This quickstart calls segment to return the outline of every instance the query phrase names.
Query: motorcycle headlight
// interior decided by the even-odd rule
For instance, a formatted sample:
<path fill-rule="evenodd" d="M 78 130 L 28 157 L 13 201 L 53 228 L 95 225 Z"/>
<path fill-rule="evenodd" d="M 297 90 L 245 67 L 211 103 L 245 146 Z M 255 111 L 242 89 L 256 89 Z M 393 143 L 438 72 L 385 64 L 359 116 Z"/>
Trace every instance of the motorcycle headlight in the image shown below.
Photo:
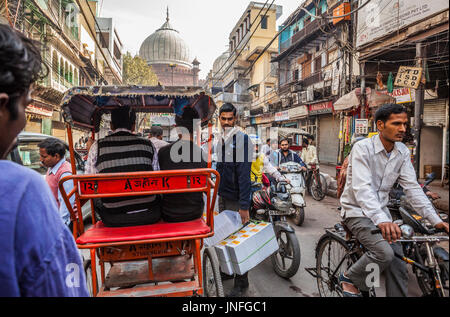
<path fill-rule="evenodd" d="M 414 235 L 414 230 L 410 225 L 404 224 L 400 226 L 401 231 L 404 238 L 409 239 L 413 237 Z"/>

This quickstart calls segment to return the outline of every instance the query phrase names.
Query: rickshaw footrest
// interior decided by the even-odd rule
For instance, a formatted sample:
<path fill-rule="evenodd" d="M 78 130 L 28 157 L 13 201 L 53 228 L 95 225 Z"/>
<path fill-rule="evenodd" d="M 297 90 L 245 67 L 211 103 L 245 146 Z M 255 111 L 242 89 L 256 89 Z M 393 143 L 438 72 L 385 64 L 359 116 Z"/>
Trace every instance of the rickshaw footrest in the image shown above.
<path fill-rule="evenodd" d="M 121 262 L 115 263 L 108 273 L 105 279 L 105 288 L 126 287 L 131 287 L 135 285 L 158 282 L 175 281 L 190 279 L 194 278 L 194 265 L 192 259 L 188 254 L 183 256 L 176 256 L 157 258 L 152 258 L 152 264 L 153 280 L 150 278 L 148 260 L 139 261 Z"/>

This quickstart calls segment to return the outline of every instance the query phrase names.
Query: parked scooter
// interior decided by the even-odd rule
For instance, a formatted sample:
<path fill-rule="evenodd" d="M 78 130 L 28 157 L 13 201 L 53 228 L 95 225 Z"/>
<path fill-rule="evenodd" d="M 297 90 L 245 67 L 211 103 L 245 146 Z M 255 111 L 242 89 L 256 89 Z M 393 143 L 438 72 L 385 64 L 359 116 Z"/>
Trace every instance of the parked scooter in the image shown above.
<path fill-rule="evenodd" d="M 301 256 L 299 243 L 294 230 L 287 221 L 286 217 L 292 215 L 295 211 L 292 205 L 291 199 L 291 195 L 286 188 L 287 182 L 279 182 L 276 184 L 269 185 L 267 182 L 263 188 L 253 193 L 252 202 L 250 213 L 251 218 L 272 223 L 275 231 L 277 240 L 279 247 L 278 251 L 271 256 L 271 260 L 275 271 L 278 275 L 284 278 L 289 278 L 296 274 L 300 264 Z"/>
<path fill-rule="evenodd" d="M 305 217 L 305 210 L 306 204 L 304 198 L 306 190 L 306 184 L 305 180 L 304 173 L 301 168 L 301 165 L 295 162 L 288 162 L 280 165 L 280 173 L 291 182 L 287 186 L 288 191 L 291 197 L 292 206 L 295 210 L 295 213 L 291 217 L 296 225 L 300 226 L 303 224 Z"/>

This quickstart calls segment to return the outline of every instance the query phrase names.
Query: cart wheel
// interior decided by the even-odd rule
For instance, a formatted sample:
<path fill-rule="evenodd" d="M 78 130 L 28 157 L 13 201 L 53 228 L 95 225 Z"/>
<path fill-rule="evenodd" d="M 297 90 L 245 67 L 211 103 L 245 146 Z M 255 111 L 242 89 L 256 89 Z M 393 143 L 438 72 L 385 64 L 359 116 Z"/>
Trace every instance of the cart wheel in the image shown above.
<path fill-rule="evenodd" d="M 224 297 L 224 292 L 220 273 L 219 262 L 214 248 L 205 248 L 203 255 L 202 262 L 203 279 L 204 297 Z"/>
<path fill-rule="evenodd" d="M 84 269 L 86 277 L 86 283 L 87 287 L 90 297 L 94 297 L 93 287 L 92 270 L 91 264 L 91 260 L 90 259 L 88 260 L 84 260 Z M 96 280 L 95 282 L 97 287 L 97 291 L 99 290 L 98 285 L 98 281 Z"/>

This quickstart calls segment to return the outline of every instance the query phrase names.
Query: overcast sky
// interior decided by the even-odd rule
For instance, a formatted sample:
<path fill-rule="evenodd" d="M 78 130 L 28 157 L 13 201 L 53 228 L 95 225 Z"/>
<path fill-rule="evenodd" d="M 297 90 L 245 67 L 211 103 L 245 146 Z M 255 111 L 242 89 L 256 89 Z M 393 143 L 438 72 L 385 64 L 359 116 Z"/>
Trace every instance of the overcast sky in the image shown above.
<path fill-rule="evenodd" d="M 250 2 L 245 0 L 98 0 L 101 10 L 99 14 L 103 17 L 110 17 L 114 18 L 119 36 L 124 46 L 124 53 L 129 50 L 133 55 L 138 54 L 140 46 L 145 39 L 164 24 L 166 16 L 166 8 L 169 7 L 170 22 L 175 29 L 179 31 L 181 36 L 190 48 L 192 59 L 196 56 L 200 63 L 200 79 L 204 79 L 211 68 L 214 60 L 224 52 L 228 43 L 228 36 Z M 283 15 L 277 20 L 277 26 L 281 24 L 304 0 L 275 0 L 274 5 L 283 5 Z M 265 0 L 258 1 L 265 4 Z M 273 1 L 269 0 L 268 5 Z"/>

